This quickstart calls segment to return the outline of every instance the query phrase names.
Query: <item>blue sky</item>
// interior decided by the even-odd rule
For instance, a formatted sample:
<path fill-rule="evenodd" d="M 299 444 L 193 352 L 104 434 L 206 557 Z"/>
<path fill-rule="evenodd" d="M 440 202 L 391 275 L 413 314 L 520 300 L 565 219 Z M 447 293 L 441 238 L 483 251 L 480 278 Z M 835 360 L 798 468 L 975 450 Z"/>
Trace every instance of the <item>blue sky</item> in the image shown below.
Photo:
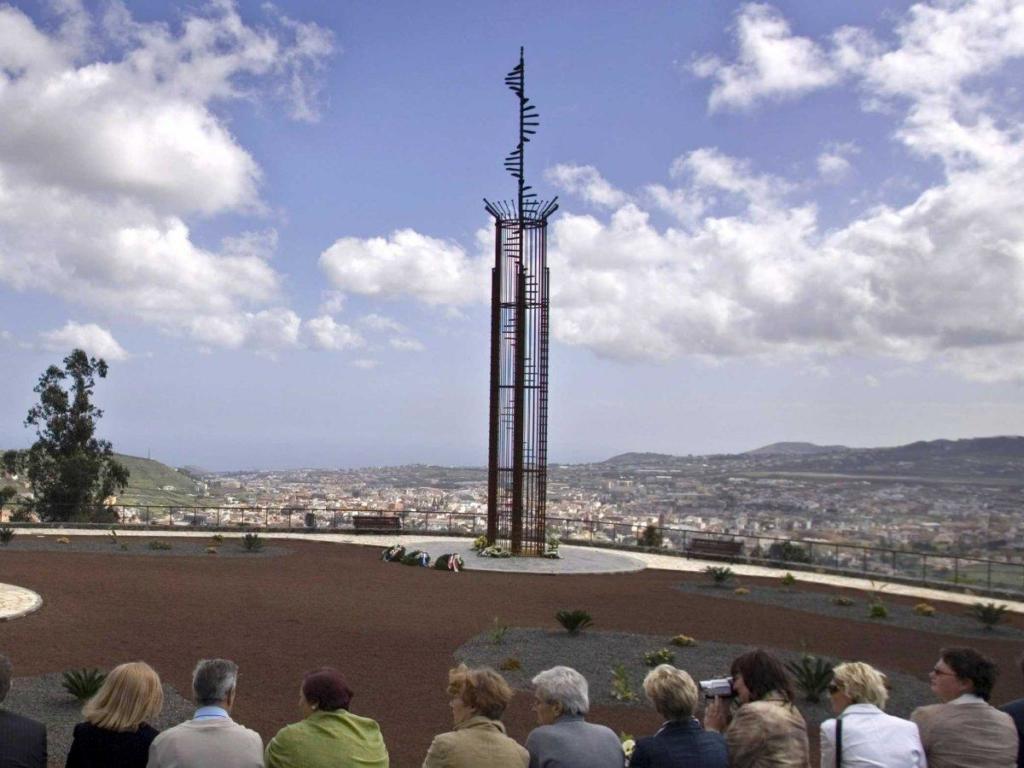
<path fill-rule="evenodd" d="M 645 2 L 626 8 L 621 3 L 175 2 L 96 3 L 57 0 L 0 7 L 0 447 L 27 446 L 33 437 L 22 425 L 38 374 L 76 345 L 107 358 L 112 370 L 96 396 L 107 412 L 101 430 L 123 452 L 218 468 L 486 462 L 489 222 L 480 199 L 511 197 L 515 188 L 500 163 L 514 142 L 515 101 L 501 80 L 526 45 L 528 93 L 541 112 L 541 129 L 527 153 L 527 176 L 544 197 L 559 194 L 562 207 L 551 223 L 552 323 L 550 458 L 555 462 L 600 459 L 625 450 L 695 453 L 743 451 L 778 439 L 883 446 L 921 439 L 1024 433 L 1024 228 L 1022 112 L 1024 5 L 1006 0 L 828 3 Z"/>

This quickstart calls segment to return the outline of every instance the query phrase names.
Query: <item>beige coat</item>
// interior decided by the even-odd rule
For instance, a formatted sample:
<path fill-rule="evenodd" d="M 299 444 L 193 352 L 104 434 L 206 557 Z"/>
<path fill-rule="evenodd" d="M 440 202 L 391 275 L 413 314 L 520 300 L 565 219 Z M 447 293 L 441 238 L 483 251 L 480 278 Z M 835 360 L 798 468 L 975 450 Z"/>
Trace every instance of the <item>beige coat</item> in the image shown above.
<path fill-rule="evenodd" d="M 1011 717 L 980 700 L 926 706 L 915 710 L 910 719 L 917 724 L 925 750 L 929 768 L 1016 768 L 1019 743 L 1016 728 Z"/>
<path fill-rule="evenodd" d="M 727 745 L 730 768 L 809 768 L 809 748 L 805 721 L 797 709 L 785 701 L 782 696 L 773 693 L 761 700 L 741 705 L 724 733 Z"/>
<path fill-rule="evenodd" d="M 423 764 L 423 768 L 504 768 L 527 768 L 529 761 L 529 752 L 505 734 L 505 727 L 501 722 L 482 716 L 474 716 L 456 726 L 453 731 L 435 736 Z"/>
<path fill-rule="evenodd" d="M 159 734 L 150 746 L 147 768 L 205 768 L 212 765 L 221 768 L 263 768 L 263 744 L 259 734 L 227 718 L 205 720 L 189 720 Z"/>

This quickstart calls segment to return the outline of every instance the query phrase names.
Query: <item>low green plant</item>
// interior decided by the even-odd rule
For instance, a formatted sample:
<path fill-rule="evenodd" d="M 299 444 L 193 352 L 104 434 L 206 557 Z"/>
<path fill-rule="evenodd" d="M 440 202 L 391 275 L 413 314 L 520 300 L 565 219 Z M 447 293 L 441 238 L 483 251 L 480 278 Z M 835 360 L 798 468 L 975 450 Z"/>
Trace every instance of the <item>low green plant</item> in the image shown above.
<path fill-rule="evenodd" d="M 638 545 L 643 547 L 660 548 L 663 543 L 663 536 L 662 532 L 658 526 L 652 523 L 647 525 L 640 534 L 637 541 Z"/>
<path fill-rule="evenodd" d="M 0 544 L 6 545 L 11 542 L 15 535 L 15 530 L 12 526 L 4 525 L 0 527 Z"/>
<path fill-rule="evenodd" d="M 219 534 L 214 534 L 211 538 L 215 545 L 219 545 L 223 543 L 224 539 L 223 535 Z"/>
<path fill-rule="evenodd" d="M 155 551 L 167 551 L 172 549 L 172 545 L 167 542 L 156 540 L 149 542 L 147 546 L 150 550 Z"/>
<path fill-rule="evenodd" d="M 218 554 L 218 550 L 216 546 L 208 546 L 206 549 L 206 553 L 211 555 L 215 555 Z"/>
<path fill-rule="evenodd" d="M 472 546 L 472 550 L 478 552 L 484 550 L 488 545 L 488 540 L 486 535 L 482 535 L 474 539 Z"/>
<path fill-rule="evenodd" d="M 578 635 L 585 629 L 589 627 L 593 624 L 591 615 L 586 611 L 581 609 L 570 610 L 564 609 L 558 611 L 555 616 L 560 625 L 572 636 Z"/>
<path fill-rule="evenodd" d="M 70 543 L 70 538 L 66 537 L 59 537 L 56 539 L 56 543 L 60 544 L 69 545 Z"/>
<path fill-rule="evenodd" d="M 492 644 L 499 645 L 503 643 L 506 635 L 510 628 L 508 625 L 500 621 L 499 617 L 494 617 L 491 628 L 489 631 L 489 638 Z"/>
<path fill-rule="evenodd" d="M 872 619 L 884 619 L 888 618 L 888 610 L 884 603 L 876 601 L 869 604 L 868 613 L 868 617 Z"/>
<path fill-rule="evenodd" d="M 935 607 L 925 602 L 922 602 L 915 605 L 913 611 L 914 609 L 915 614 L 925 617 L 934 617 L 935 613 Z"/>
<path fill-rule="evenodd" d="M 119 550 L 122 551 L 128 551 L 129 547 L 127 543 L 123 542 L 119 544 Z"/>
<path fill-rule="evenodd" d="M 513 656 L 509 656 L 499 663 L 499 669 L 503 671 L 514 671 L 522 669 L 522 665 L 519 659 Z"/>
<path fill-rule="evenodd" d="M 116 529 L 113 527 L 111 527 L 108 533 L 108 539 L 112 545 L 118 545 L 118 535 Z"/>
<path fill-rule="evenodd" d="M 244 550 L 248 552 L 258 552 L 262 550 L 264 546 L 264 542 L 260 537 L 258 533 L 253 532 L 244 534 L 241 542 Z"/>
<path fill-rule="evenodd" d="M 643 657 L 644 664 L 649 667 L 655 667 L 661 664 L 673 664 L 676 655 L 670 650 L 666 648 L 662 648 L 655 651 L 645 653 Z"/>
<path fill-rule="evenodd" d="M 788 661 L 786 666 L 792 674 L 797 685 L 808 702 L 818 702 L 831 681 L 834 665 L 826 659 L 805 653 L 801 657 L 799 661 Z"/>
<path fill-rule="evenodd" d="M 694 638 L 684 634 L 680 634 L 673 637 L 670 642 L 677 647 L 692 647 L 697 645 L 697 642 Z"/>
<path fill-rule="evenodd" d="M 782 585 L 785 587 L 790 587 L 796 584 L 797 580 L 795 576 L 791 572 L 787 572 L 780 580 Z"/>
<path fill-rule="evenodd" d="M 65 690 L 81 702 L 87 701 L 97 693 L 105 680 L 106 675 L 97 668 L 84 668 L 65 671 L 62 676 L 62 685 Z"/>
<path fill-rule="evenodd" d="M 973 604 L 968 610 L 969 614 L 973 616 L 977 621 L 983 625 L 984 629 L 990 631 L 1003 620 L 1004 616 L 1008 610 L 1008 606 L 1004 604 L 997 604 L 993 602 L 983 603 L 979 602 Z"/>
<path fill-rule="evenodd" d="M 838 595 L 832 598 L 832 603 L 837 606 L 844 607 L 849 607 L 854 605 L 856 601 L 851 598 L 842 595 Z"/>
<path fill-rule="evenodd" d="M 611 671 L 612 676 L 611 697 L 616 700 L 624 703 L 637 701 L 638 697 L 630 683 L 628 672 L 623 664 L 615 664 Z"/>
<path fill-rule="evenodd" d="M 740 596 L 744 596 L 750 594 L 750 590 L 744 587 L 739 587 L 735 589 L 734 588 L 733 593 Z"/>
<path fill-rule="evenodd" d="M 733 579 L 734 573 L 730 567 L 726 566 L 707 566 L 703 571 L 712 581 L 717 586 L 724 586 Z"/>

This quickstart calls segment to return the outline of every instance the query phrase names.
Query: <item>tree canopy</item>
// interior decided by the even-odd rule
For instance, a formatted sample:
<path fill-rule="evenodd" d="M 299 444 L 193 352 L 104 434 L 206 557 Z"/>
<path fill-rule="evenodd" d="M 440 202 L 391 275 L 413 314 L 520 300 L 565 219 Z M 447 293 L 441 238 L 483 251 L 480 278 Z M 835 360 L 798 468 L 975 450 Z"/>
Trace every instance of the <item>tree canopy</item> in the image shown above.
<path fill-rule="evenodd" d="M 63 367 L 52 365 L 41 375 L 34 390 L 39 396 L 39 402 L 29 410 L 24 425 L 35 427 L 38 439 L 28 451 L 26 472 L 34 494 L 36 510 L 45 521 L 108 521 L 113 515 L 102 507 L 103 500 L 121 490 L 128 483 L 128 469 L 115 460 L 110 442 L 95 437 L 97 423 L 104 413 L 91 403 L 96 378 L 106 378 L 108 367 L 103 359 L 90 358 L 80 349 L 75 349 L 63 361 Z"/>

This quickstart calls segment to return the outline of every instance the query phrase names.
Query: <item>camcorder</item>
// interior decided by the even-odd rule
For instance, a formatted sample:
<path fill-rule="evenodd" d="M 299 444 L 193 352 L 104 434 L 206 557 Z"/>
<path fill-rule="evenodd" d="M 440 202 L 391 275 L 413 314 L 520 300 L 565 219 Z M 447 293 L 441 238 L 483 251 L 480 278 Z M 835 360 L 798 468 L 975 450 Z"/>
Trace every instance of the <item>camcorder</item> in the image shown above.
<path fill-rule="evenodd" d="M 706 698 L 711 699 L 718 697 L 729 699 L 735 697 L 736 693 L 732 683 L 732 677 L 723 677 L 714 679 L 699 681 L 699 687 Z"/>

